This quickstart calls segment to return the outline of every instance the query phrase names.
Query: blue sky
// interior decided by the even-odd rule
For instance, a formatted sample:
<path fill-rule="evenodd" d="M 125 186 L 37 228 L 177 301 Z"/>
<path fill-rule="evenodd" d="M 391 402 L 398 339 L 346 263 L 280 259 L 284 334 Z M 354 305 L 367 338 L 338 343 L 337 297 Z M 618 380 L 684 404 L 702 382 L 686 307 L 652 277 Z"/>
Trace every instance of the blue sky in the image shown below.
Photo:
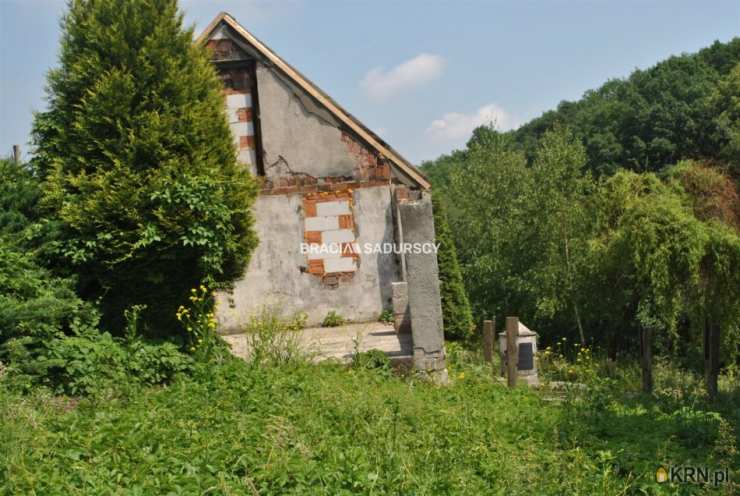
<path fill-rule="evenodd" d="M 575 99 L 611 78 L 627 76 L 634 68 L 646 68 L 669 55 L 696 51 L 717 39 L 725 41 L 740 34 L 740 1 L 696 1 L 497 1 L 275 0 L 180 0 L 188 24 L 195 24 L 198 34 L 219 11 L 225 10 L 413 162 L 430 159 L 464 145 L 473 127 L 493 119 L 502 130 L 517 126 L 553 107 L 563 99 Z M 13 143 L 21 143 L 26 153 L 33 111 L 44 110 L 45 73 L 56 63 L 59 34 L 58 20 L 65 7 L 65 0 L 0 0 L 0 154 L 7 156 Z"/>

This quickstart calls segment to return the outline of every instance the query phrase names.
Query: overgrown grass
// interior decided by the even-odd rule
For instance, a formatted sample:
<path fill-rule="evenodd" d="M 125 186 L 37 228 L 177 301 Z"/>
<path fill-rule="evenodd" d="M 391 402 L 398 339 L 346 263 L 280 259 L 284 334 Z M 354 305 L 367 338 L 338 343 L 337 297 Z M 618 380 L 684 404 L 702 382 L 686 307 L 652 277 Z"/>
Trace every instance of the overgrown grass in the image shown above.
<path fill-rule="evenodd" d="M 612 382 L 590 382 L 587 393 L 575 390 L 558 395 L 548 390 L 508 389 L 491 378 L 491 371 L 476 354 L 453 345 L 450 349 L 451 386 L 438 388 L 414 376 L 400 377 L 387 374 L 387 367 L 371 367 L 367 359 L 350 368 L 328 363 L 312 365 L 298 359 L 260 367 L 232 359 L 219 365 L 200 366 L 192 377 L 179 379 L 170 386 L 122 391 L 114 396 L 75 400 L 38 393 L 23 397 L 0 384 L 0 479 L 7 494 L 472 494 L 639 494 L 712 493 L 711 487 L 657 485 L 652 478 L 659 463 L 690 463 L 737 468 L 735 442 L 737 418 L 686 397 L 670 400 L 660 393 L 652 398 L 626 394 Z M 659 385 L 667 378 L 657 373 Z"/>

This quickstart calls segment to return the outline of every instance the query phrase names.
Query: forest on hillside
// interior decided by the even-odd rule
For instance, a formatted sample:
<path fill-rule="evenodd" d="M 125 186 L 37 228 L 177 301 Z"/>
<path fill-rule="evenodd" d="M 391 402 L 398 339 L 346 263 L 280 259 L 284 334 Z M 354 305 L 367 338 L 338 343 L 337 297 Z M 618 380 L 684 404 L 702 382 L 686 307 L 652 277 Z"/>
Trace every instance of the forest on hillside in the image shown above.
<path fill-rule="evenodd" d="M 740 202 L 737 195 L 740 170 L 740 37 L 725 43 L 718 42 L 694 54 L 676 55 L 645 70 L 636 70 L 628 78 L 611 80 L 574 102 L 565 102 L 515 130 L 500 133 L 491 126 L 476 128 L 465 148 L 421 165 L 433 183 L 436 200 L 445 206 L 449 236 L 456 250 L 461 278 L 477 321 L 496 316 L 500 329 L 504 315 L 518 315 L 541 334 L 547 344 L 565 338 L 596 345 L 612 356 L 637 352 L 641 333 L 650 332 L 658 352 L 701 371 L 704 332 L 721 334 L 722 365 L 733 369 L 738 366 L 740 301 Z"/>

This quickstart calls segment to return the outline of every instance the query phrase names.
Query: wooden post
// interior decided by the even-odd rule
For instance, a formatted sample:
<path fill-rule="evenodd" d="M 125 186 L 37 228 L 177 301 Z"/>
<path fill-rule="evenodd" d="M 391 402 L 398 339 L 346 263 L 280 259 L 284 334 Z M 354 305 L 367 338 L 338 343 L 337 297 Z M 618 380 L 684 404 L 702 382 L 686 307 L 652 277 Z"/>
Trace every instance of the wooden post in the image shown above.
<path fill-rule="evenodd" d="M 509 387 L 515 387 L 517 383 L 518 355 L 518 348 L 517 341 L 519 322 L 517 317 L 507 317 L 506 320 L 507 358 L 507 383 Z"/>
<path fill-rule="evenodd" d="M 709 318 L 706 318 L 704 329 L 704 347 L 705 369 L 705 379 L 707 391 L 709 396 L 712 400 L 716 398 L 718 391 L 719 357 L 720 339 L 720 327 L 712 322 Z"/>
<path fill-rule="evenodd" d="M 640 351 L 642 375 L 642 389 L 644 393 L 648 394 L 652 393 L 653 389 L 652 362 L 652 328 L 645 327 L 641 329 L 640 336 Z"/>
<path fill-rule="evenodd" d="M 495 320 L 486 320 L 483 322 L 484 354 L 484 359 L 491 367 L 492 378 L 495 380 L 497 375 L 494 365 L 493 358 L 495 351 L 495 341 L 496 337 L 495 328 Z"/>
<path fill-rule="evenodd" d="M 13 148 L 13 159 L 16 164 L 20 164 L 21 156 L 20 145 L 15 144 L 17 145 L 13 145 L 12 150 Z"/>
<path fill-rule="evenodd" d="M 494 326 L 492 320 L 483 320 L 483 353 L 485 362 L 490 364 L 493 360 L 494 336 Z"/>

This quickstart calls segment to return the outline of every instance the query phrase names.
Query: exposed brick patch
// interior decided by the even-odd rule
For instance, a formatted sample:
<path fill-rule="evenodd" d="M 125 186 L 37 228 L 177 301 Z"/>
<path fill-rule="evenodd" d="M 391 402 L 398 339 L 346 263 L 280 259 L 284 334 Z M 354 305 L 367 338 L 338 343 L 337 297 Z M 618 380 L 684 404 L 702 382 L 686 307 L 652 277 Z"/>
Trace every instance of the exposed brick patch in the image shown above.
<path fill-rule="evenodd" d="M 242 149 L 254 149 L 255 147 L 255 143 L 254 136 L 250 135 L 246 135 L 248 136 L 240 136 L 239 139 L 239 148 Z"/>
<path fill-rule="evenodd" d="M 353 190 L 349 188 L 340 190 L 324 191 L 315 191 L 304 194 L 303 203 L 303 209 L 306 222 L 304 230 L 304 241 L 319 248 L 328 239 L 344 239 L 338 248 L 342 251 L 337 259 L 337 253 L 318 254 L 316 258 L 308 260 L 308 269 L 304 271 L 321 277 L 321 282 L 325 287 L 333 289 L 338 287 L 339 283 L 348 281 L 352 279 L 359 265 L 360 255 L 356 248 L 356 234 L 347 237 L 347 230 L 354 232 L 355 223 L 352 213 L 347 214 L 347 208 L 352 212 Z M 331 181 L 327 184 L 333 185 L 345 183 Z M 311 217 L 316 217 L 315 222 L 307 222 Z M 324 205 L 325 202 L 333 202 L 334 204 Z M 317 217 L 317 211 L 321 213 L 322 217 Z M 283 188 L 273 188 L 273 192 Z M 319 267 L 318 261 L 323 262 Z"/>
<path fill-rule="evenodd" d="M 354 229 L 354 225 L 353 216 L 351 215 L 340 215 L 339 218 L 339 228 L 342 229 Z"/>
<path fill-rule="evenodd" d="M 228 94 L 236 94 L 234 93 L 246 94 L 250 94 L 251 84 L 249 69 L 245 68 L 223 69 L 220 70 L 218 75 L 223 84 L 224 92 Z"/>
<path fill-rule="evenodd" d="M 342 243 L 341 248 L 343 257 L 351 257 L 356 259 L 359 260 L 359 254 L 355 249 L 353 243 Z"/>
<path fill-rule="evenodd" d="M 322 277 L 322 284 L 327 287 L 331 289 L 336 289 L 339 284 L 339 279 L 338 274 L 335 273 L 331 274 L 327 274 Z"/>
<path fill-rule="evenodd" d="M 316 260 L 308 260 L 308 268 L 307 272 L 314 275 L 323 276 L 324 274 L 324 264 L 323 260 L 320 259 Z"/>
<path fill-rule="evenodd" d="M 350 153 L 358 159 L 358 164 L 360 167 L 369 168 L 376 167 L 378 164 L 377 154 L 373 152 L 356 140 L 355 140 L 353 136 L 346 132 L 342 132 L 341 138 L 347 147 Z"/>
<path fill-rule="evenodd" d="M 356 139 L 350 134 L 343 131 L 341 138 L 349 151 L 356 159 L 356 166 L 353 171 L 354 178 L 359 181 L 390 180 L 391 174 L 391 169 L 389 163 L 374 150 L 365 146 Z"/>
<path fill-rule="evenodd" d="M 341 184 L 354 181 L 354 177 L 350 176 L 328 176 L 320 178 L 323 184 Z"/>
<path fill-rule="evenodd" d="M 351 203 L 352 197 L 352 189 L 342 189 L 344 190 L 330 191 L 324 191 L 306 194 L 304 199 L 310 200 L 316 202 L 320 202 L 342 200 L 349 200 Z"/>
<path fill-rule="evenodd" d="M 322 240 L 321 233 L 321 231 L 305 231 L 304 234 L 304 240 L 308 243 L 313 243 L 320 244 Z"/>
<path fill-rule="evenodd" d="M 376 177 L 380 179 L 390 179 L 391 175 L 391 172 L 390 165 L 386 163 L 382 163 L 384 164 L 378 166 L 375 170 Z"/>
<path fill-rule="evenodd" d="M 262 183 L 261 194 L 266 195 L 292 194 L 299 193 L 306 195 L 310 194 L 331 193 L 370 187 L 374 187 L 388 185 L 388 181 L 377 180 L 373 181 L 360 182 L 356 181 L 340 183 L 327 183 L 323 182 L 316 184 L 308 184 L 300 183 L 290 186 L 276 186 L 277 180 L 273 180 L 265 178 Z"/>
<path fill-rule="evenodd" d="M 237 115 L 238 121 L 243 122 L 250 122 L 253 120 L 252 113 L 252 108 L 244 107 L 243 108 L 239 108 L 236 113 Z"/>
<path fill-rule="evenodd" d="M 224 39 L 212 40 L 214 39 L 208 41 L 206 45 L 211 51 L 213 60 L 232 60 L 244 58 L 244 55 L 241 49 L 230 39 Z"/>
<path fill-rule="evenodd" d="M 400 202 L 401 201 L 405 201 L 409 199 L 409 190 L 407 186 L 397 185 L 394 190 L 395 198 L 395 199 Z"/>
<path fill-rule="evenodd" d="M 316 201 L 314 200 L 304 199 L 303 203 L 304 213 L 305 217 L 312 217 L 316 216 Z"/>

